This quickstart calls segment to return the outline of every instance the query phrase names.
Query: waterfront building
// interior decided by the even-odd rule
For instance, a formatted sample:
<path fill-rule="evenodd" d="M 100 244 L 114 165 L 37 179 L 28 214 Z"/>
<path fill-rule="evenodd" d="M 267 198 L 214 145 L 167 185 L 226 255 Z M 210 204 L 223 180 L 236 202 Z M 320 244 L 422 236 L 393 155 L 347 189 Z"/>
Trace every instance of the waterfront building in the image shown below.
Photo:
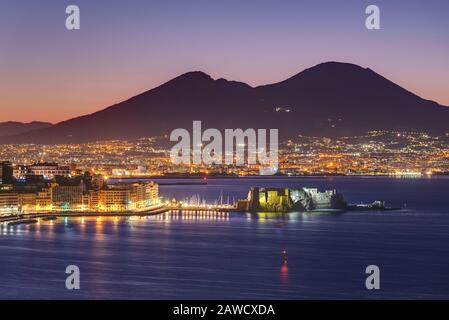
<path fill-rule="evenodd" d="M 246 210 L 253 212 L 277 212 L 300 211 L 325 210 L 332 209 L 342 209 L 346 208 L 346 203 L 344 200 L 342 195 L 335 190 L 327 190 L 323 192 L 319 192 L 317 188 L 302 188 L 298 189 L 280 188 L 265 188 L 253 187 L 249 192 L 248 197 L 246 202 L 239 202 L 237 206 L 246 207 Z"/>
<path fill-rule="evenodd" d="M 4 191 L 0 192 L 0 215 L 16 213 L 19 211 L 19 204 L 18 193 L 9 191 Z"/>
<path fill-rule="evenodd" d="M 50 181 L 44 178 L 51 174 L 68 173 L 59 172 L 54 169 L 52 164 L 41 164 L 41 167 L 35 166 L 24 180 L 20 179 L 13 184 L 0 184 L 0 213 L 11 212 L 18 212 L 29 213 L 59 211 L 109 212 L 143 211 L 160 203 L 157 183 L 152 182 L 141 182 L 137 183 L 108 185 L 100 174 L 93 177 L 86 173 L 75 177 L 68 177 L 57 175 Z M 21 169 L 16 173 L 26 172 Z"/>
<path fill-rule="evenodd" d="M 118 211 L 125 211 L 131 209 L 131 188 L 127 185 L 115 185 L 113 186 L 109 186 L 105 189 L 99 190 L 98 203 L 98 209 L 101 211 L 111 212 Z"/>
<path fill-rule="evenodd" d="M 293 208 L 293 202 L 290 197 L 290 190 L 287 188 L 258 188 L 256 187 L 251 189 L 248 196 L 248 200 L 252 211 L 275 212 L 282 212 L 287 211 Z"/>
<path fill-rule="evenodd" d="M 54 184 L 47 187 L 42 188 L 41 190 L 37 192 L 36 197 L 36 210 L 50 211 L 52 208 L 52 195 L 53 187 L 56 185 Z"/>
<path fill-rule="evenodd" d="M 341 209 L 347 206 L 343 198 L 342 194 L 338 193 L 337 190 L 325 190 L 324 192 L 320 192 L 317 188 L 302 188 L 302 190 L 306 195 L 301 196 L 298 191 L 292 193 L 293 199 L 298 199 L 299 202 L 301 198 L 308 198 L 309 200 L 307 204 L 306 208 L 311 208 L 315 210 L 324 209 L 334 208 Z"/>
<path fill-rule="evenodd" d="M 149 195 L 151 200 L 153 204 L 157 203 L 158 204 L 160 200 L 159 197 L 159 186 L 157 183 L 153 182 L 151 182 L 150 185 L 150 191 Z"/>
<path fill-rule="evenodd" d="M 99 197 L 100 191 L 98 190 L 90 190 L 88 193 L 88 207 L 90 211 L 98 211 L 99 209 Z"/>
<path fill-rule="evenodd" d="M 143 210 L 148 207 L 159 203 L 158 185 L 153 182 L 145 183 L 141 183 L 109 185 L 102 189 L 90 193 L 89 208 L 92 210 L 96 210 L 108 212 L 135 210 Z"/>
<path fill-rule="evenodd" d="M 86 191 L 84 183 L 79 184 L 81 185 L 59 185 L 52 188 L 52 203 L 53 207 L 64 209 L 77 210 L 82 210 L 84 204 L 88 201 L 85 201 L 83 196 L 85 191 Z"/>
<path fill-rule="evenodd" d="M 18 193 L 18 199 L 19 205 L 22 211 L 25 212 L 35 210 L 37 202 L 37 193 L 33 192 L 28 192 L 24 193 Z"/>
<path fill-rule="evenodd" d="M 139 209 L 147 207 L 150 205 L 155 204 L 158 200 L 158 185 L 153 182 L 148 183 L 135 183 L 131 185 L 131 200 L 134 208 Z"/>

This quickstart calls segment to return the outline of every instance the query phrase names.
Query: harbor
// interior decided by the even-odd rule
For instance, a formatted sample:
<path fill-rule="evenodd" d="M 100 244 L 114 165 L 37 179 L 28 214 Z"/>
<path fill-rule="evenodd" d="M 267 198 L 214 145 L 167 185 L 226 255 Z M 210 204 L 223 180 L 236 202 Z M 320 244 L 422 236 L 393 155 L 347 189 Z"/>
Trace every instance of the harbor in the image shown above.
<path fill-rule="evenodd" d="M 229 202 L 229 197 L 225 203 L 223 199 L 223 193 L 213 204 L 209 204 L 197 194 L 190 198 L 179 201 L 174 199 L 146 208 L 141 208 L 137 210 L 113 211 L 109 212 L 97 211 L 53 211 L 11 214 L 0 216 L 0 222 L 11 226 L 31 224 L 37 223 L 39 218 L 48 221 L 63 217 L 112 217 L 151 216 L 159 215 L 168 212 L 180 214 L 185 213 L 190 213 L 201 216 L 220 213 L 225 213 L 229 218 L 229 213 L 237 212 L 258 213 L 279 213 L 302 212 L 313 214 L 318 212 L 337 213 L 348 211 L 387 211 L 400 210 L 401 208 L 387 206 L 385 201 L 377 201 L 367 204 L 346 204 L 342 194 L 335 190 L 326 190 L 321 192 L 313 188 L 290 189 L 286 188 L 269 188 L 253 187 L 249 190 L 247 199 Z"/>
<path fill-rule="evenodd" d="M 56 220 L 44 220 L 50 213 L 33 224 L 0 227 L 4 271 L 24 277 L 37 267 L 40 271 L 31 273 L 36 282 L 47 284 L 51 291 L 26 290 L 28 284 L 18 284 L 14 277 L 7 277 L 2 288 L 5 295 L 12 294 L 10 288 L 15 285 L 29 297 L 69 297 L 74 293 L 66 291 L 59 283 L 48 280 L 48 275 L 40 270 L 65 273 L 60 262 L 78 263 L 85 277 L 98 272 L 100 266 L 111 271 L 110 285 L 114 287 L 107 296 L 115 298 L 183 298 L 186 292 L 192 297 L 210 296 L 220 298 L 232 298 L 237 290 L 242 297 L 274 297 L 300 298 L 305 297 L 322 297 L 322 291 L 313 290 L 318 286 L 326 288 L 326 297 L 363 297 L 364 291 L 355 291 L 346 272 L 363 272 L 354 258 L 354 251 L 361 253 L 360 259 L 374 260 L 381 264 L 389 262 L 399 267 L 410 250 L 418 248 L 419 255 L 413 256 L 413 266 L 405 271 L 407 276 L 443 284 L 447 277 L 441 271 L 446 260 L 447 245 L 444 227 L 447 223 L 447 200 L 444 196 L 448 179 L 440 178 L 432 181 L 432 188 L 428 188 L 428 181 L 413 182 L 411 191 L 409 180 L 394 180 L 390 178 L 340 178 L 329 180 L 320 178 L 310 179 L 259 180 L 255 183 L 254 179 L 210 179 L 208 186 L 164 186 L 159 189 L 162 205 L 171 198 L 183 203 L 183 207 L 148 216 L 122 216 L 112 212 L 102 216 L 66 217 L 57 216 Z M 217 212 L 211 210 L 215 205 L 232 205 L 240 199 L 247 199 L 250 188 L 258 184 L 268 189 L 285 187 L 294 190 L 307 186 L 321 191 L 337 189 L 349 204 L 372 203 L 371 199 L 382 199 L 393 207 L 407 202 L 407 208 L 400 211 L 363 210 L 290 212 L 284 213 Z M 384 295 L 406 297 L 422 295 L 421 288 L 415 288 L 406 280 L 385 273 L 384 282 L 392 289 Z M 109 287 L 104 278 L 92 278 L 92 287 L 85 286 L 78 294 L 83 298 L 98 297 L 98 291 Z M 434 193 L 438 197 L 431 207 L 423 198 L 412 199 L 416 192 L 421 192 L 425 199 Z M 283 263 L 282 249 L 288 251 L 287 264 Z M 445 291 L 437 290 L 429 293 L 439 298 Z M 424 261 L 427 265 L 425 278 L 421 274 Z M 428 219 L 429 213 L 437 219 L 438 224 Z M 208 281 L 214 290 L 204 286 L 204 280 Z M 227 279 L 232 285 L 223 285 L 222 279 Z M 175 285 L 181 287 L 182 291 L 172 291 Z M 203 203 L 210 204 L 210 208 L 202 207 Z M 433 250 L 424 250 L 430 244 Z M 410 289 L 403 293 L 404 286 Z M 145 284 L 141 286 L 134 281 Z"/>
<path fill-rule="evenodd" d="M 46 212 L 38 213 L 20 214 L 4 216 L 0 217 L 0 223 L 5 223 L 9 225 L 34 224 L 33 220 L 40 218 L 44 220 L 53 220 L 57 218 L 72 217 L 120 217 L 143 216 L 151 216 L 160 214 L 168 211 L 169 209 L 164 206 L 160 206 L 150 210 L 138 212 L 72 212 L 68 211 L 64 212 Z"/>

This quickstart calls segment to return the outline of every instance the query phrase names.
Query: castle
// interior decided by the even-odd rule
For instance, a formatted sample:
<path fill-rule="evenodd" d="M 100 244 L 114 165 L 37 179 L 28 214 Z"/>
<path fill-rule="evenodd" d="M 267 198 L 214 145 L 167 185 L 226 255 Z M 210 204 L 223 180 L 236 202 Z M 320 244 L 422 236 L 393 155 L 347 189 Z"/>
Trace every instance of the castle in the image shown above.
<path fill-rule="evenodd" d="M 343 198 L 343 195 L 334 190 L 327 190 L 323 192 L 319 192 L 317 188 L 302 188 L 298 189 L 280 188 L 266 188 L 254 187 L 249 191 L 247 200 L 239 202 L 239 207 L 245 211 L 256 212 L 270 212 L 309 211 L 318 210 L 341 209 L 346 209 L 346 203 Z"/>

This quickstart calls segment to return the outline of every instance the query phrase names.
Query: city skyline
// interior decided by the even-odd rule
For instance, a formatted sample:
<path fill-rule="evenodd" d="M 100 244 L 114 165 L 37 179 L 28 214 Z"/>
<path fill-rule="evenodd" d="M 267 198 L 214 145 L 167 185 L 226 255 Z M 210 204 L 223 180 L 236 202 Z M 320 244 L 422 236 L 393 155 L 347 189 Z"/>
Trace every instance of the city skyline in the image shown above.
<path fill-rule="evenodd" d="M 124 7 L 118 3 L 76 1 L 81 10 L 81 30 L 67 31 L 64 25 L 66 4 L 51 2 L 37 5 L 29 1 L 14 2 L 4 1 L 6 9 L 0 12 L 0 57 L 5 63 L 0 81 L 1 113 L 0 121 L 49 121 L 53 123 L 93 112 L 155 87 L 180 74 L 195 70 L 204 71 L 213 77 L 241 81 L 254 86 L 278 82 L 316 64 L 326 61 L 338 61 L 354 63 L 375 70 L 394 82 L 426 99 L 433 100 L 443 105 L 449 105 L 449 94 L 447 89 L 449 65 L 446 58 L 447 48 L 448 3 L 435 0 L 432 7 L 414 0 L 406 4 L 376 1 L 381 11 L 381 30 L 366 30 L 365 25 L 365 9 L 370 3 L 352 1 L 336 4 L 329 1 L 314 3 L 310 1 L 286 2 L 282 7 L 271 1 L 261 1 L 256 8 L 252 5 L 231 1 L 224 4 L 200 2 L 185 4 L 145 3 L 136 0 Z"/>

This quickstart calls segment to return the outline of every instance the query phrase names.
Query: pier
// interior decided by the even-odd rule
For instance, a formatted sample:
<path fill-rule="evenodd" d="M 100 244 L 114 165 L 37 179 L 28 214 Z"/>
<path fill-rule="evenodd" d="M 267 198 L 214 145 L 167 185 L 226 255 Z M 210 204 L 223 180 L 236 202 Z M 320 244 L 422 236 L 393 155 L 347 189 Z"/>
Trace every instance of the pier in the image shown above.
<path fill-rule="evenodd" d="M 230 212 L 218 211 L 212 211 L 190 210 L 170 210 L 158 215 L 153 216 L 150 218 L 155 220 L 170 221 L 176 221 L 180 220 L 189 221 L 228 221 L 231 217 Z"/>
<path fill-rule="evenodd" d="M 234 205 L 209 205 L 169 204 L 167 205 L 162 205 L 156 208 L 150 210 L 142 211 L 118 212 L 75 212 L 67 211 L 53 212 L 31 213 L 27 213 L 11 215 L 0 217 L 0 223 L 5 223 L 25 221 L 32 219 L 51 217 L 55 217 L 59 218 L 66 217 L 120 217 L 143 216 L 155 216 L 167 213 L 175 214 L 186 214 L 189 216 L 207 217 L 210 215 L 223 214 L 223 217 L 229 217 L 229 212 L 240 212 Z"/>
<path fill-rule="evenodd" d="M 17 222 L 35 218 L 56 217 L 116 217 L 145 216 L 149 216 L 156 215 L 167 212 L 169 209 L 164 206 L 160 206 L 160 207 L 153 209 L 145 211 L 119 212 L 75 212 L 67 211 L 53 212 L 31 213 L 27 213 L 0 217 L 0 223 Z"/>
<path fill-rule="evenodd" d="M 187 204 L 181 205 L 176 205 L 170 204 L 165 207 L 165 208 L 169 210 L 187 211 L 212 212 L 238 212 L 242 210 L 238 210 L 236 206 L 232 205 L 185 205 Z"/>

